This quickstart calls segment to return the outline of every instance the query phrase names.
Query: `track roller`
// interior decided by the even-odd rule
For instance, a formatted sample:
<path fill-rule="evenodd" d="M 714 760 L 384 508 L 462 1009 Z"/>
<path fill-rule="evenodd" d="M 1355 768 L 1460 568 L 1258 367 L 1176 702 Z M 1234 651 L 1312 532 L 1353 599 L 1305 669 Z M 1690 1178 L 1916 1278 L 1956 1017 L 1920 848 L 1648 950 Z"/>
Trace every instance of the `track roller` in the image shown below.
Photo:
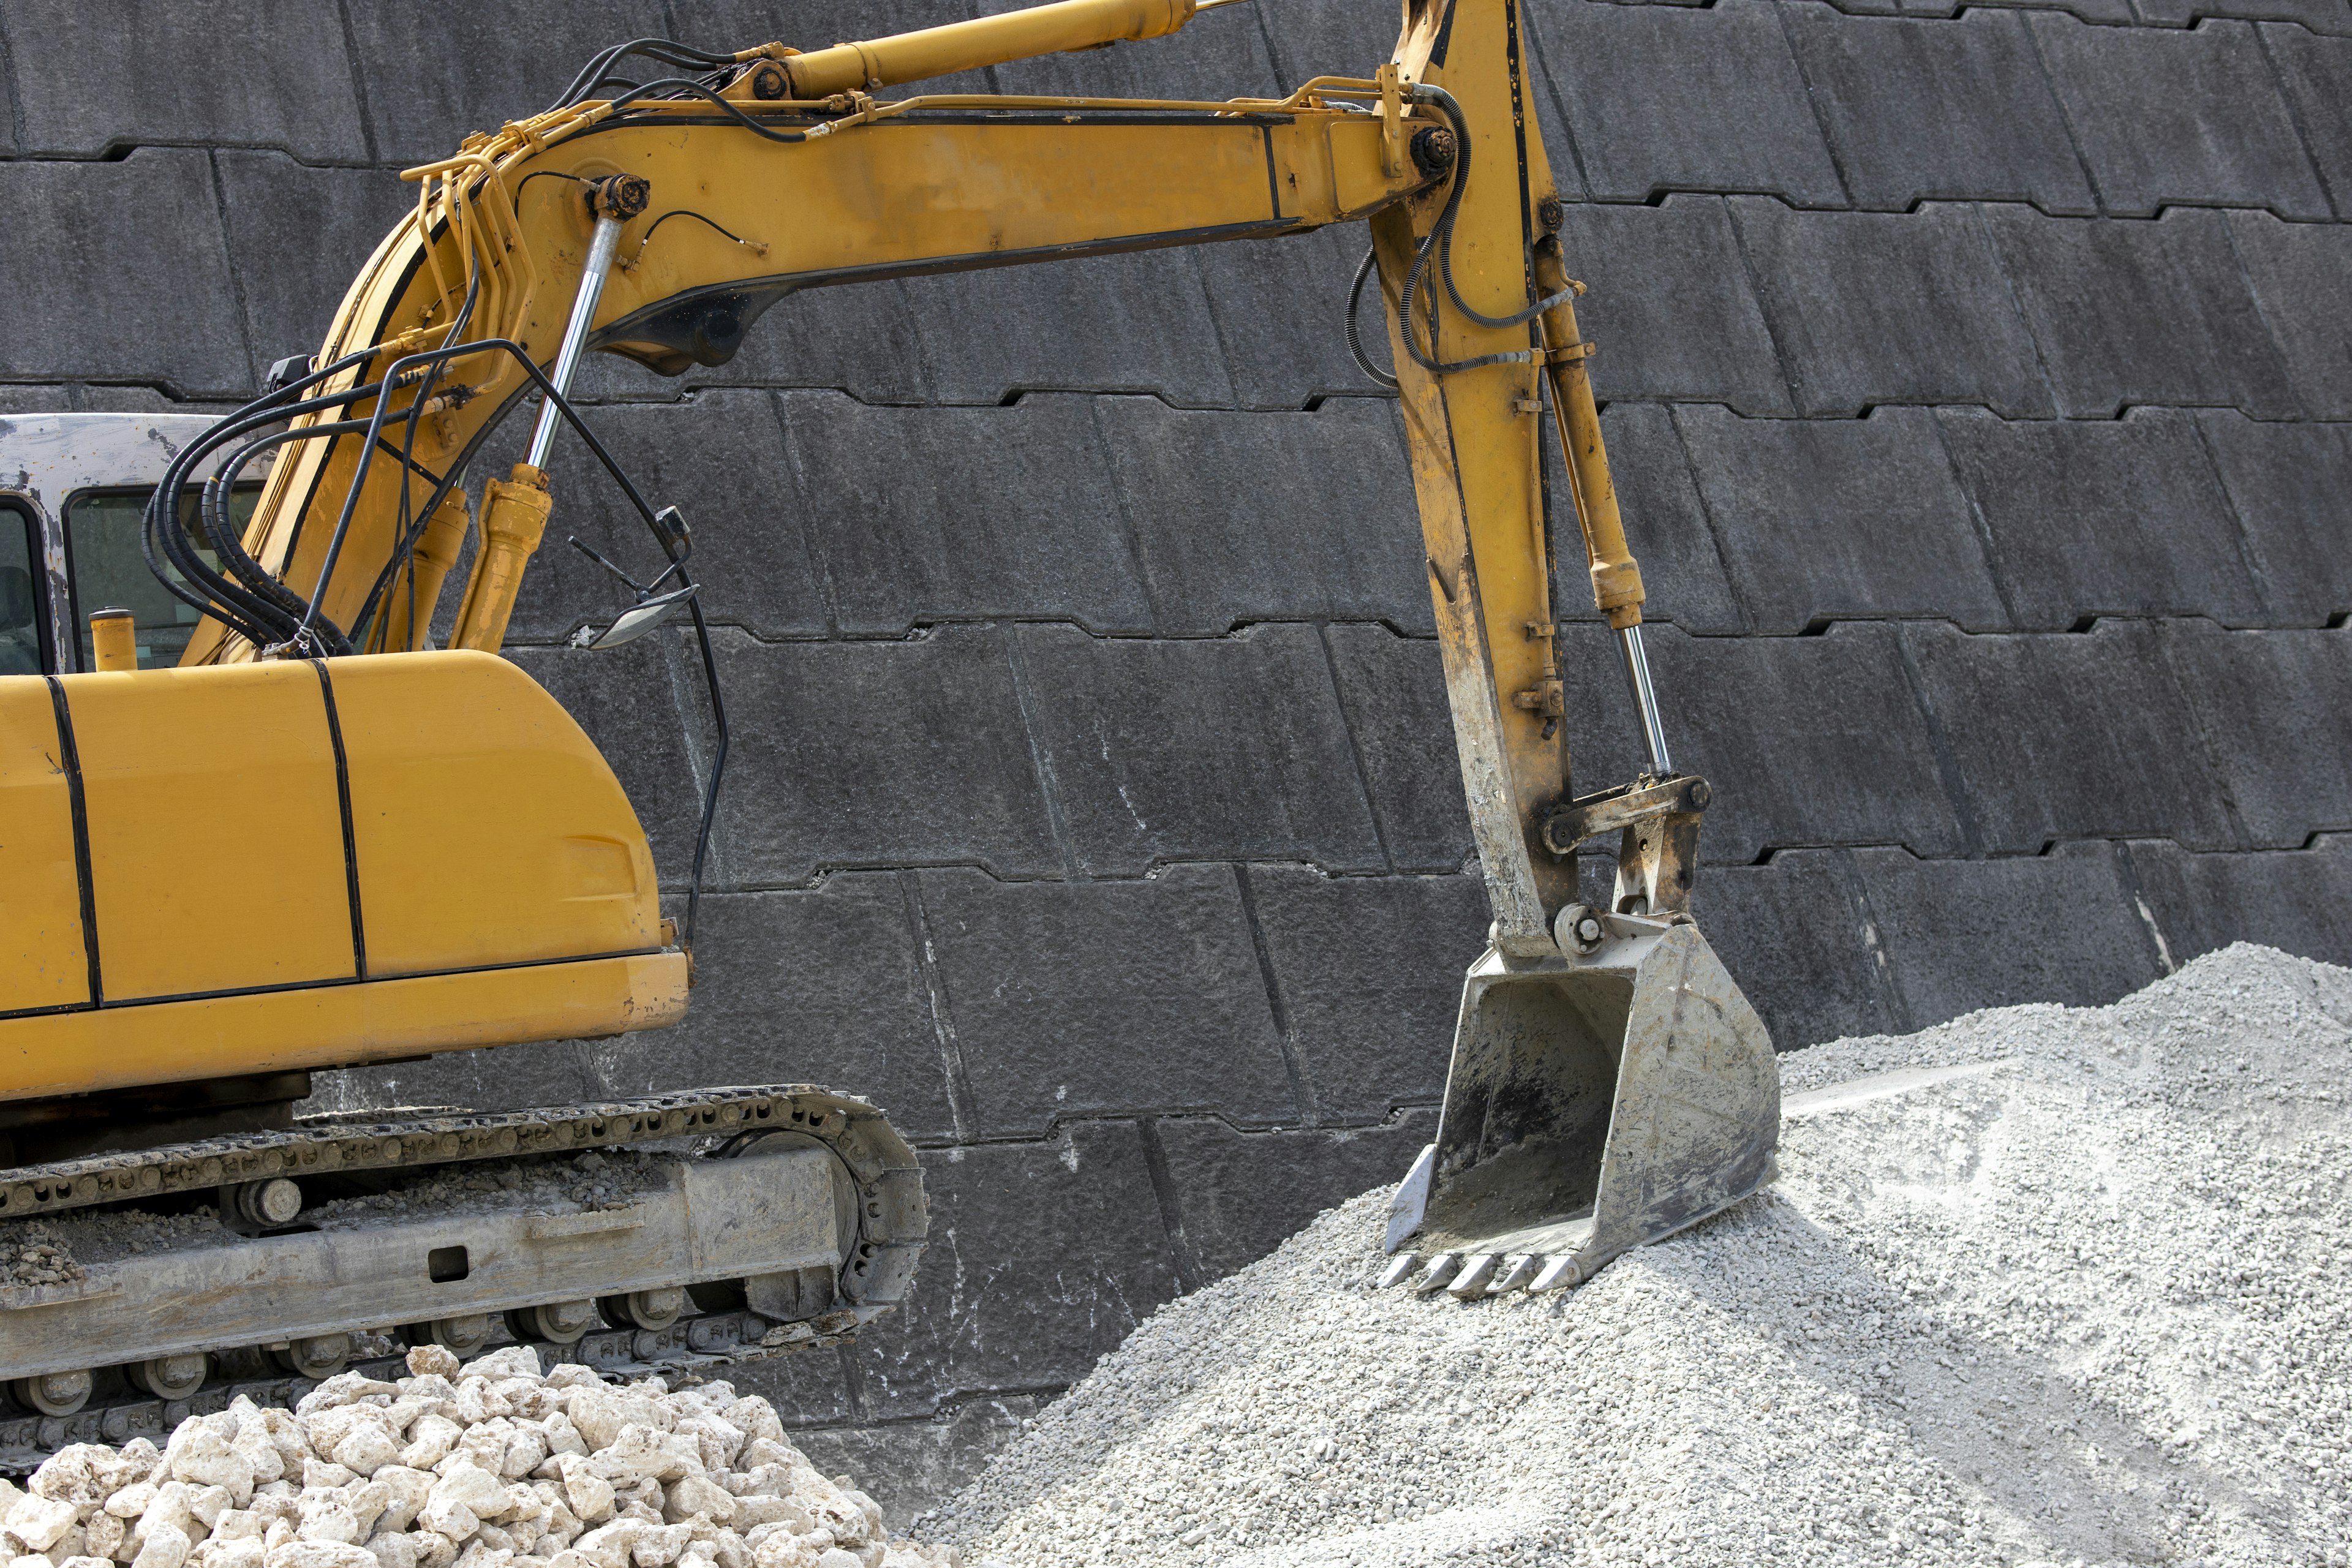
<path fill-rule="evenodd" d="M 478 1352 L 487 1344 L 493 1329 L 492 1319 L 485 1313 L 453 1316 L 404 1328 L 402 1335 L 411 1346 L 439 1345 L 464 1358 Z"/>
<path fill-rule="evenodd" d="M 79 1411 L 90 1397 L 93 1386 L 92 1374 L 87 1371 L 49 1373 L 13 1380 L 8 1385 L 8 1391 L 17 1403 L 43 1415 L 57 1417 L 70 1415 Z"/>
<path fill-rule="evenodd" d="M 599 1298 L 596 1304 L 608 1323 L 616 1328 L 659 1330 L 672 1325 L 682 1313 L 687 1303 L 687 1293 L 683 1289 L 673 1287 L 641 1290 L 619 1296 Z"/>
<path fill-rule="evenodd" d="M 270 1356 L 279 1368 L 295 1375 L 320 1381 L 341 1372 L 352 1355 L 352 1341 L 348 1332 L 294 1339 L 283 1349 L 271 1349 Z"/>
<path fill-rule="evenodd" d="M 164 1400 L 186 1399 L 199 1391 L 213 1371 L 210 1356 L 201 1352 L 154 1357 L 124 1367 L 125 1377 L 136 1388 Z"/>
<path fill-rule="evenodd" d="M 581 1300 L 511 1310 L 504 1314 L 509 1329 L 518 1341 L 544 1342 L 561 1346 L 578 1343 L 596 1323 L 597 1309 L 593 1300 Z"/>

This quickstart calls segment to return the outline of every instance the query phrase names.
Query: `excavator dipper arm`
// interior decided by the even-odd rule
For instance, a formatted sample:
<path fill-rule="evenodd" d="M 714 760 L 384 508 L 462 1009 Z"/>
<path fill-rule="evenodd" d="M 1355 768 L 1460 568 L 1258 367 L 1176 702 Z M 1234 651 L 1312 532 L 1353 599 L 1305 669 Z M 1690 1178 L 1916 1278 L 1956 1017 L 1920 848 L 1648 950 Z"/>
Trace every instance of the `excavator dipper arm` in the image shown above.
<path fill-rule="evenodd" d="M 27 826 L 0 847 L 0 875 L 49 889 L 53 917 L 4 931 L 44 945 L 0 987 L 0 1222 L 70 1224 L 73 1210 L 217 1187 L 224 1236 L 32 1288 L 0 1286 L 0 1381 L 44 1415 L 63 1420 L 121 1363 L 131 1387 L 176 1399 L 240 1357 L 319 1376 L 375 1313 L 446 1344 L 479 1344 L 497 1319 L 554 1347 L 583 1344 L 598 1314 L 641 1360 L 697 1306 L 681 1343 L 733 1355 L 840 1336 L 903 1297 L 926 1229 L 919 1166 L 872 1107 L 809 1089 L 747 1089 L 520 1115 L 300 1126 L 266 1104 L 163 1148 L 73 1110 L 100 1089 L 127 1105 L 173 1083 L 304 1082 L 307 1069 L 513 1041 L 665 1026 L 683 1012 L 687 958 L 660 910 L 644 832 L 578 727 L 495 652 L 554 504 L 543 467 L 583 353 L 620 353 L 667 374 L 729 359 L 762 312 L 792 292 L 859 281 L 1370 224 L 1371 253 L 1402 405 L 1471 826 L 1495 912 L 1488 950 L 1470 968 L 1437 1138 L 1397 1194 L 1391 1275 L 1465 1296 L 1576 1282 L 1623 1250 L 1717 1212 L 1769 1179 L 1779 1100 L 1769 1040 L 1687 912 L 1704 782 L 1673 773 L 1640 641 L 1642 591 L 1611 489 L 1514 0 L 1406 0 L 1398 49 L 1364 78 L 1321 78 L 1276 100 L 877 95 L 884 89 L 1016 58 L 1165 36 L 1192 18 L 1196 0 L 1063 0 L 1058 4 L 827 50 L 651 51 L 688 73 L 597 100 L 616 57 L 599 57 L 561 104 L 408 174 L 419 198 L 352 284 L 316 358 L 176 458 L 146 516 L 158 578 L 205 616 L 177 669 L 138 669 L 126 625 L 96 628 L 96 672 L 0 679 L 0 802 Z M 1542 451 L 1559 439 L 1595 602 L 1618 636 L 1651 763 L 1632 783 L 1579 796 L 1571 784 Z M 306 1181 L 365 1193 L 473 1161 L 575 1161 L 680 1133 L 719 1142 L 648 1164 L 625 1206 L 541 1212 L 531 1198 L 300 1226 Z M 543 403 L 525 462 L 487 484 L 451 650 L 426 650 L 425 633 L 470 521 L 457 480 L 505 412 L 536 391 Z M 1577 847 L 1618 834 L 1617 889 L 1605 907 L 1578 901 Z M 673 566 L 642 592 L 642 625 L 675 595 L 688 536 L 632 491 Z M 187 909 L 126 892 L 128 869 L 168 856 L 185 875 Z M 231 528 L 224 500 L 262 452 L 277 453 L 248 527 Z M 499 1237 L 495 1268 L 468 1262 L 467 1236 Z M 258 840 L 217 827 L 270 813 Z"/>

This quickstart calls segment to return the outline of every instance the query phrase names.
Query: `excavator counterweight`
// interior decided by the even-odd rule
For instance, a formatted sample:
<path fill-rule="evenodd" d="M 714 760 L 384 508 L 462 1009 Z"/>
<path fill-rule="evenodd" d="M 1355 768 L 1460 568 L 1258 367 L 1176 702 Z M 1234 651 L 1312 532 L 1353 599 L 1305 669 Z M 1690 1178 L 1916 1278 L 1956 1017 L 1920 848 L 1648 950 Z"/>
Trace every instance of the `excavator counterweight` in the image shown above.
<path fill-rule="evenodd" d="M 1576 1282 L 1621 1252 L 1717 1211 L 1769 1178 L 1779 1098 L 1769 1039 L 1689 914 L 1706 782 L 1674 770 L 1641 637 L 1643 592 L 1611 486 L 1552 178 L 1530 102 L 1517 0 L 1406 0 L 1391 58 L 1268 100 L 879 94 L 884 89 L 1033 55 L 1160 38 L 1227 0 L 1067 1 L 808 53 L 773 42 L 723 52 L 639 39 L 592 59 L 557 105 L 406 174 L 418 198 L 354 279 L 317 353 L 283 362 L 264 395 L 222 419 L 73 415 L 0 424 L 0 1215 L 34 1274 L 0 1275 L 0 1381 L 27 1412 L 0 1450 L 134 1429 L 175 1401 L 389 1352 L 381 1332 L 470 1349 L 501 1331 L 614 1371 L 835 1342 L 905 1297 L 927 1229 L 919 1166 L 877 1110 L 855 1098 L 792 1084 L 491 1114 L 445 1106 L 344 1117 L 303 1113 L 313 1072 L 444 1051 L 666 1027 L 685 1011 L 698 897 L 729 732 L 685 519 L 641 493 L 568 398 L 582 357 L 611 352 L 669 375 L 730 358 L 764 311 L 795 292 L 898 278 L 1368 226 L 1347 325 L 1360 364 L 1399 395 L 1469 819 L 1495 921 L 1467 981 L 1438 1136 L 1398 1195 L 1391 1276 L 1465 1296 Z M 636 595 L 626 615 L 572 638 L 583 658 L 679 617 L 698 647 L 713 736 L 700 834 L 672 923 L 637 815 L 579 727 L 500 651 L 529 564 L 561 508 L 546 462 L 569 429 L 646 524 L 651 574 L 587 552 Z M 1633 782 L 1580 795 L 1571 784 L 1554 538 L 1554 500 L 1572 510 L 1585 581 L 1615 640 L 1648 758 Z M 463 479 L 505 415 L 537 400 L 527 457 L 468 500 Z M 1616 883 L 1605 906 L 1580 901 L 1579 847 L 1615 836 Z M 157 1247 L 107 1254 L 106 1213 L 159 1217 Z M 446 648 L 430 632 L 468 531 L 476 542 Z M 1391 369 L 1364 350 L 1356 315 L 1376 283 Z M 1565 455 L 1566 495 L 1547 493 L 1545 443 Z"/>

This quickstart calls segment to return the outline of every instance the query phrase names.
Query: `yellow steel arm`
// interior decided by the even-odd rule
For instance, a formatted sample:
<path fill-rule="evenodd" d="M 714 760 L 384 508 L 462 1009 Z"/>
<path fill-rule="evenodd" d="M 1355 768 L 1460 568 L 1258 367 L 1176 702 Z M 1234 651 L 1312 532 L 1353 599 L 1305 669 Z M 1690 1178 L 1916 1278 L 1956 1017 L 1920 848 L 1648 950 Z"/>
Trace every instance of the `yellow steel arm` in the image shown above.
<path fill-rule="evenodd" d="M 424 519 L 425 500 L 535 382 L 519 360 L 552 364 L 604 213 L 612 260 L 583 342 L 669 373 L 728 360 L 768 306 L 802 288 L 1297 232 L 1339 221 L 1371 220 L 1471 813 L 1506 950 L 1548 949 L 1550 920 L 1575 897 L 1574 868 L 1546 850 L 1542 819 L 1569 790 L 1540 447 L 1547 403 L 1561 437 L 1597 599 L 1620 631 L 1638 638 L 1640 578 L 1624 547 L 1557 241 L 1558 201 L 1528 94 L 1515 0 L 1410 0 L 1396 55 L 1362 79 L 1319 79 L 1286 99 L 1217 102 L 929 95 L 881 103 L 862 89 L 1040 52 L 1171 33 L 1192 15 L 1193 0 L 1063 0 L 1063 4 L 803 55 L 774 44 L 741 51 L 732 81 L 701 96 L 576 105 L 468 141 L 457 157 L 411 172 L 419 205 L 383 242 L 341 306 L 317 363 L 378 348 L 320 391 L 373 384 L 404 353 L 507 340 L 399 378 L 356 498 L 363 438 L 349 433 L 299 442 L 273 472 L 247 538 L 252 554 L 364 649 L 415 647 L 456 550 L 457 505 Z M 493 651 L 549 504 L 542 475 L 526 466 L 486 494 L 485 534 L 456 640 Z M 255 651 L 214 623 L 191 645 L 189 662 L 238 662 Z M 590 194 L 620 175 L 644 184 L 619 207 Z M 310 420 L 365 417 L 366 401 Z"/>

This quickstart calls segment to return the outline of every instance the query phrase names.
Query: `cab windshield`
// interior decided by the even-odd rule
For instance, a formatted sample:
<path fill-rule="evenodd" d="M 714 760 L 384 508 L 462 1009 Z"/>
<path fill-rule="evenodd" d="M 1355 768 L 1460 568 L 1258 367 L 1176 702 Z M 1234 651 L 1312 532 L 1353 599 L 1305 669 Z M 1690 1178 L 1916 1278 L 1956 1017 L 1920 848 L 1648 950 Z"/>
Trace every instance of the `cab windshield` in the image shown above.
<path fill-rule="evenodd" d="M 173 595 L 151 573 L 141 548 L 143 516 L 152 489 L 83 491 L 68 500 L 65 529 L 83 670 L 96 665 L 89 627 L 89 615 L 102 608 L 126 608 L 132 613 L 140 669 L 176 666 L 201 616 L 199 611 Z M 192 487 L 182 495 L 181 518 L 205 564 L 218 569 L 218 559 L 202 522 L 199 490 Z M 230 517 L 241 531 L 260 498 L 260 483 L 235 486 L 229 500 Z M 185 580 L 167 561 L 163 565 L 176 582 Z"/>

